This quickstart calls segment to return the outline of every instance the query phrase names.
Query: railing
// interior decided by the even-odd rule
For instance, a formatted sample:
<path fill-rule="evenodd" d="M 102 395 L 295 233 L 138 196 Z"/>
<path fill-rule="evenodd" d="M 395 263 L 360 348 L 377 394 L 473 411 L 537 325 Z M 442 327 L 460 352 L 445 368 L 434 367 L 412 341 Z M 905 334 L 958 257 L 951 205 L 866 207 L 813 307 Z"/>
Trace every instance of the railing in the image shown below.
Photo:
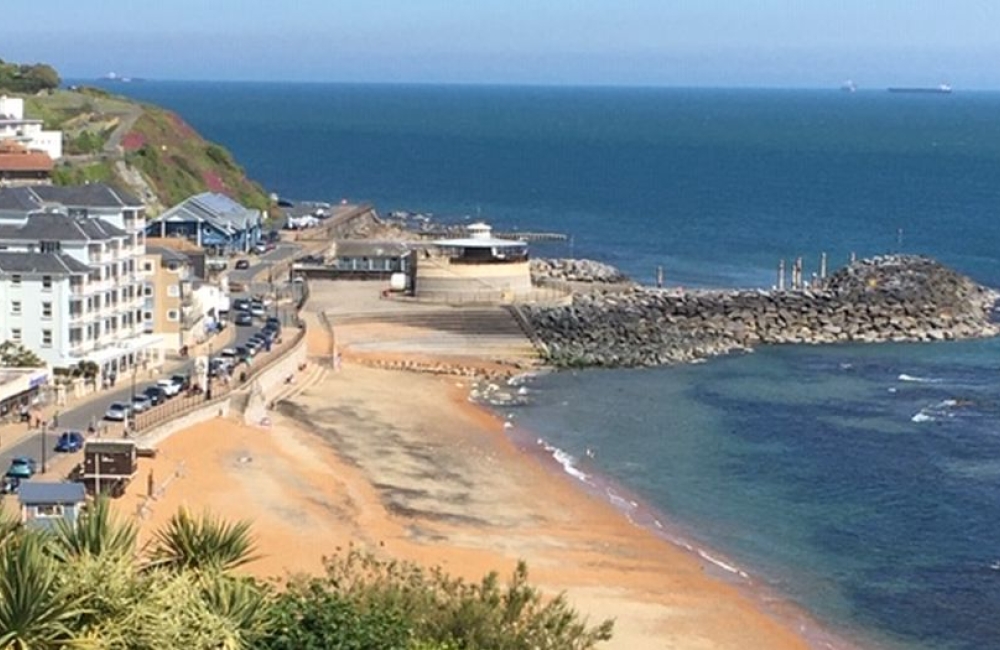
<path fill-rule="evenodd" d="M 292 338 L 284 341 L 269 352 L 263 353 L 254 358 L 266 357 L 266 361 L 262 364 L 241 369 L 235 377 L 231 377 L 227 383 L 223 380 L 212 378 L 211 385 L 211 398 L 207 398 L 205 392 L 200 392 L 190 395 L 178 396 L 135 416 L 135 433 L 143 433 L 174 418 L 182 416 L 208 405 L 219 403 L 231 397 L 232 393 L 248 386 L 256 375 L 261 374 L 283 359 L 286 353 L 291 350 L 302 341 L 306 333 L 305 327 L 300 327 Z"/>

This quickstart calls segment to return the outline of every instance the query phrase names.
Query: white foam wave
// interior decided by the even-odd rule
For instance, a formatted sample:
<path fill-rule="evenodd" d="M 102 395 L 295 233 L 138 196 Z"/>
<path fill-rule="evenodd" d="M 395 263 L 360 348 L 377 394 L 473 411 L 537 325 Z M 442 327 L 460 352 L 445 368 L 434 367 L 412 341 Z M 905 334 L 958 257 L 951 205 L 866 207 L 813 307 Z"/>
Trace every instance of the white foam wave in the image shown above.
<path fill-rule="evenodd" d="M 904 382 L 925 383 L 939 383 L 943 380 L 935 378 L 929 378 L 914 376 L 907 374 L 903 373 L 898 376 L 897 379 Z"/>
<path fill-rule="evenodd" d="M 536 441 L 540 445 L 562 466 L 564 471 L 571 476 L 585 483 L 589 483 L 589 476 L 577 468 L 575 464 L 576 460 L 573 456 L 555 446 L 547 444 L 541 437 Z"/>
<path fill-rule="evenodd" d="M 911 421 L 916 423 L 929 422 L 933 421 L 936 419 L 922 410 L 911 417 Z"/>
<path fill-rule="evenodd" d="M 726 571 L 745 579 L 749 579 L 749 575 L 744 571 L 733 565 L 714 557 L 702 549 L 698 549 L 696 551 L 701 558 Z"/>

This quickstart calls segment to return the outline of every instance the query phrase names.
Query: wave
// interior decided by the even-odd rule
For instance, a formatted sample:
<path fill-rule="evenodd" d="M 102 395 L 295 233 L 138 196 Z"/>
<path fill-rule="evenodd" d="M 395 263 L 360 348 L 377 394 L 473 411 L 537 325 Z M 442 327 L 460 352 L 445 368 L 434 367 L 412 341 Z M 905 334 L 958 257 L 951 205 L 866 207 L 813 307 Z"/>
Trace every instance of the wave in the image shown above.
<path fill-rule="evenodd" d="M 744 571 L 735 566 L 717 558 L 711 555 L 702 549 L 698 548 L 694 549 L 701 558 L 722 569 L 725 571 L 741 577 L 742 578 L 748 580 L 750 579 L 749 575 Z"/>
<path fill-rule="evenodd" d="M 931 415 L 928 414 L 923 410 L 922 410 L 911 417 L 911 421 L 916 423 L 927 422 L 935 421 L 935 418 Z"/>
<path fill-rule="evenodd" d="M 942 379 L 934 378 L 929 378 L 914 376 L 905 373 L 898 375 L 897 379 L 904 382 L 925 383 L 939 383 L 943 381 Z"/>
<path fill-rule="evenodd" d="M 589 475 L 582 471 L 576 467 L 576 458 L 559 448 L 549 444 L 539 437 L 537 444 L 550 454 L 555 461 L 559 463 L 567 474 L 579 480 L 584 483 L 590 484 Z"/>

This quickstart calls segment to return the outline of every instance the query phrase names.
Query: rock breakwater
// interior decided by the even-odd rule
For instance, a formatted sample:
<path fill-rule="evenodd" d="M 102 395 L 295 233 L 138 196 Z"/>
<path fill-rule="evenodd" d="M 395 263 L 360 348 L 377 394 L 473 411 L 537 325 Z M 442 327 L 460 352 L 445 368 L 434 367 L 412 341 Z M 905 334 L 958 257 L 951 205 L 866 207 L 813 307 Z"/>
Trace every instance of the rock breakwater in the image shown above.
<path fill-rule="evenodd" d="M 646 289 L 577 294 L 570 305 L 559 307 L 528 306 L 522 309 L 528 325 L 546 350 L 549 363 L 560 366 L 650 366 L 692 361 L 766 344 L 902 341 L 929 341 L 994 336 L 999 330 L 989 319 L 999 294 L 926 257 L 895 255 L 859 261 L 833 274 L 821 287 L 792 291 L 728 291 L 676 292 Z"/>
<path fill-rule="evenodd" d="M 615 267 L 601 262 L 587 259 L 557 258 L 539 258 L 530 260 L 530 271 L 533 282 L 540 284 L 551 281 L 608 284 L 630 283 L 631 279 Z"/>

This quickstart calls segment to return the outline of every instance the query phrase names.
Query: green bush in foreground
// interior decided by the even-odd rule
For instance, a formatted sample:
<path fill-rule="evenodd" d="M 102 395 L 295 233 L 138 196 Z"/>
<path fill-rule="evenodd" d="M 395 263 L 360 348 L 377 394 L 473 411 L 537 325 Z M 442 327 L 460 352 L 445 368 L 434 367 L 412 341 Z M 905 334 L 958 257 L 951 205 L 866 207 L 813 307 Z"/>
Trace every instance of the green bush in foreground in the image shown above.
<path fill-rule="evenodd" d="M 0 520 L 0 650 L 52 650 L 64 648 L 98 648 L 110 650 L 214 649 L 311 650 L 586 650 L 611 637 L 611 620 L 590 628 L 561 596 L 548 600 L 527 583 L 528 571 L 521 562 L 506 585 L 493 573 L 474 583 L 452 578 L 439 569 L 424 569 L 412 563 L 382 560 L 354 549 L 326 560 L 325 576 L 288 578 L 282 586 L 232 574 L 231 570 L 255 559 L 253 540 L 247 522 L 231 524 L 210 515 L 196 517 L 182 510 L 157 532 L 149 546 L 139 550 L 135 525 L 115 520 L 106 501 L 100 498 L 76 526 L 59 526 L 52 532 L 29 531 L 8 520 Z"/>
<path fill-rule="evenodd" d="M 483 650 L 586 650 L 611 637 L 613 624 L 610 619 L 590 628 L 562 595 L 550 600 L 528 584 L 527 566 L 521 561 L 505 586 L 493 572 L 476 584 L 451 577 L 437 568 L 428 570 L 412 563 L 382 560 L 353 548 L 343 555 L 326 559 L 326 577 L 292 579 L 274 601 L 273 607 L 281 623 L 261 646 L 275 650 L 298 648 L 401 648 Z"/>

